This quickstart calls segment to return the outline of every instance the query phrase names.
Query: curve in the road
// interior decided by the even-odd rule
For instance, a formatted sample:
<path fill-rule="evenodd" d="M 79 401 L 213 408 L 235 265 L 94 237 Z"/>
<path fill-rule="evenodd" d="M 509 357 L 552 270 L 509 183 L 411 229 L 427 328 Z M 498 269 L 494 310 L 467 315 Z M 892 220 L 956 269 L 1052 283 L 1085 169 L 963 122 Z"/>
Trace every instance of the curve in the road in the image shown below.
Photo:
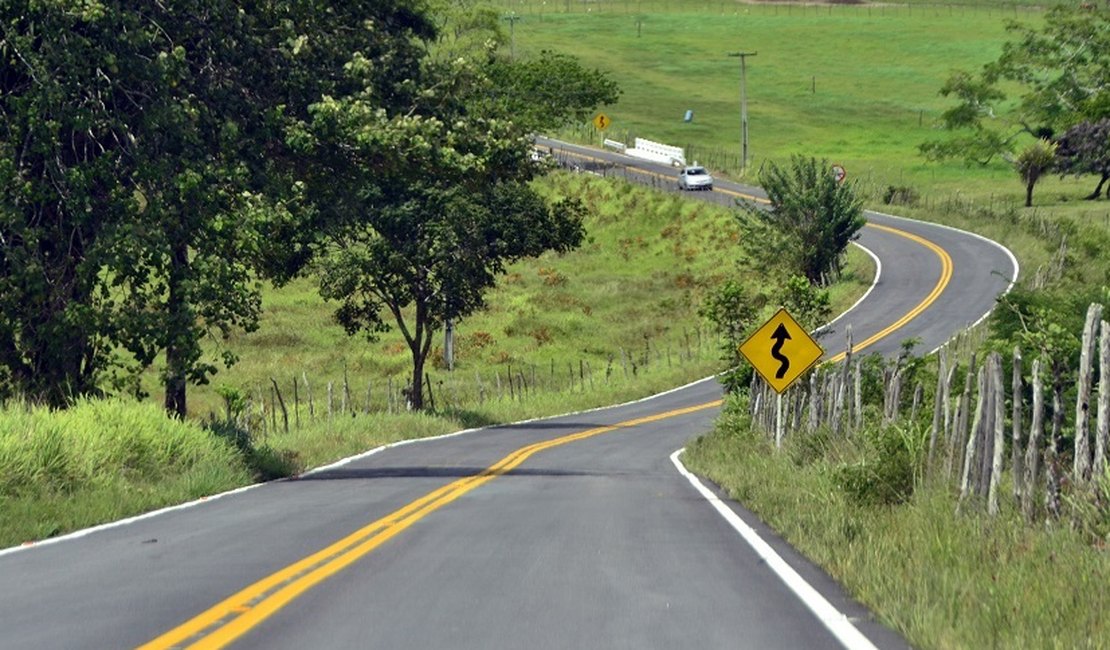
<path fill-rule="evenodd" d="M 198 647 L 223 645 L 200 624 L 219 618 L 221 635 L 243 628 L 235 643 L 239 648 L 362 647 L 564 648 L 569 647 L 837 647 L 845 645 L 767 569 L 766 557 L 751 552 L 675 471 L 666 458 L 692 435 L 709 429 L 722 389 L 714 381 L 702 381 L 644 401 L 393 448 L 293 481 L 284 481 L 70 539 L 0 556 L 0 625 L 12 647 L 125 647 L 160 638 L 190 620 Z M 904 319 L 904 323 L 868 344 L 870 350 L 893 355 L 901 347 L 893 332 L 919 338 L 928 350 L 946 340 L 956 330 L 981 318 L 1018 270 L 1002 247 L 951 229 L 868 212 L 869 225 L 859 242 L 882 259 L 883 275 L 872 292 L 830 329 L 841 331 L 848 327 L 864 342 Z M 798 574 L 872 640 L 888 635 L 883 647 L 900 644 L 820 570 L 807 563 L 739 505 L 717 501 L 760 532 Z M 946 252 L 950 266 L 933 250 L 892 230 L 912 234 Z M 755 188 L 721 183 L 724 190 L 757 194 Z M 705 194 L 704 199 L 734 201 L 724 191 Z"/>

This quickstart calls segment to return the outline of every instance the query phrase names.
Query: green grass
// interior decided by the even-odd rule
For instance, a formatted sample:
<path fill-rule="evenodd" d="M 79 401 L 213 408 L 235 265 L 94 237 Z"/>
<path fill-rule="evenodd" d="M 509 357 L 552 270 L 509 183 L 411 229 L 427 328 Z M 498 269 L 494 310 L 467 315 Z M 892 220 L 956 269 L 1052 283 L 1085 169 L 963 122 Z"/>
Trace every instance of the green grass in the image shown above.
<path fill-rule="evenodd" d="M 961 165 L 927 165 L 917 154 L 917 144 L 936 136 L 935 122 L 948 103 L 937 92 L 954 68 L 975 69 L 998 56 L 1006 36 L 1003 16 L 983 11 L 908 16 L 905 12 L 880 15 L 866 7 L 839 7 L 802 16 L 775 5 L 738 5 L 736 11 L 722 15 L 695 13 L 646 16 L 638 36 L 635 20 L 618 14 L 565 15 L 525 18 L 515 26 L 516 51 L 524 56 L 542 49 L 565 50 L 610 73 L 625 91 L 618 104 L 604 109 L 613 122 L 608 135 L 627 140 L 637 136 L 686 147 L 709 165 L 717 152 L 737 157 L 740 143 L 739 96 L 739 60 L 726 55 L 739 50 L 758 53 L 747 59 L 747 90 L 752 168 L 799 152 L 843 163 L 852 179 L 881 183 L 937 184 L 959 189 L 970 179 Z M 692 124 L 681 121 L 686 109 L 695 111 Z M 739 163 L 724 158 L 726 171 Z M 1021 185 L 1014 180 L 1013 192 L 1020 193 Z"/>
<path fill-rule="evenodd" d="M 979 512 L 954 515 L 954 499 L 943 488 L 920 488 L 906 505 L 866 507 L 849 501 L 834 480 L 836 464 L 852 461 L 856 448 L 845 442 L 837 452 L 801 462 L 793 439 L 788 439 L 784 453 L 776 453 L 767 441 L 751 431 L 747 419 L 734 413 L 720 420 L 717 430 L 689 447 L 683 461 L 694 471 L 710 477 L 808 557 L 822 566 L 885 623 L 902 633 L 914 648 L 1110 648 L 1110 624 L 1104 615 L 1110 608 L 1110 555 L 1091 547 L 1088 538 L 1063 525 L 1049 530 L 1028 527 L 1012 508 L 993 519 Z"/>
<path fill-rule="evenodd" d="M 231 446 L 194 424 L 168 419 L 157 405 L 113 400 L 89 400 L 62 411 L 13 404 L 0 411 L 0 547 L 41 538 L 209 494 L 251 481 L 251 473 Z"/>
<path fill-rule="evenodd" d="M 581 393 L 581 383 L 600 395 L 608 371 L 613 396 L 640 397 L 645 389 L 617 390 L 635 361 L 639 378 L 646 354 L 650 371 L 669 368 L 669 381 L 680 383 L 717 371 L 716 340 L 696 313 L 708 291 L 736 270 L 738 233 L 733 211 L 670 192 L 654 192 L 614 179 L 560 173 L 541 183 L 548 196 L 577 195 L 590 207 L 586 241 L 580 249 L 563 255 L 550 254 L 511 266 L 488 297 L 488 309 L 463 320 L 456 328 L 455 370 L 449 373 L 444 369 L 441 340 L 433 347 L 430 372 L 438 408 L 450 403 L 469 422 L 490 422 L 532 413 L 534 401 L 523 408 L 506 408 L 508 370 L 540 385 L 536 393 L 549 393 L 546 414 L 603 403 Z M 224 343 L 242 359 L 235 366 L 216 375 L 211 386 L 190 388 L 190 412 L 196 417 L 224 411 L 220 390 L 231 389 L 270 409 L 271 378 L 276 379 L 292 410 L 294 377 L 300 382 L 298 398 L 305 411 L 304 375 L 309 379 L 317 411 L 326 412 L 326 383 L 333 383 L 334 409 L 340 406 L 345 364 L 353 403 L 363 411 L 369 386 L 372 411 L 386 410 L 389 381 L 397 392 L 409 378 L 411 363 L 409 351 L 395 330 L 373 343 L 360 336 L 348 337 L 332 318 L 334 306 L 321 301 L 310 278 L 264 294 L 262 323 L 257 333 L 237 334 Z M 834 308 L 846 308 L 867 288 L 874 273 L 869 258 L 853 248 L 844 282 L 833 289 Z M 503 402 L 478 399 L 495 395 L 498 374 L 503 385 Z M 152 372 L 148 388 L 157 392 Z M 572 371 L 577 389 L 569 392 Z"/>
<path fill-rule="evenodd" d="M 797 6 L 770 4 L 644 2 L 639 36 L 635 15 L 616 10 L 622 2 L 571 3 L 572 14 L 560 3 L 548 3 L 554 10 L 539 14 L 539 3 L 528 0 L 504 5 L 524 18 L 514 25 L 515 50 L 522 57 L 546 48 L 574 53 L 587 65 L 603 69 L 619 82 L 624 92 L 618 104 L 603 108 L 613 125 L 602 135 L 586 123 L 561 135 L 598 144 L 603 136 L 627 142 L 637 136 L 685 147 L 688 155 L 721 174 L 740 178 L 739 60 L 726 55 L 739 50 L 758 52 L 748 59 L 747 81 L 751 161 L 744 179 L 755 182 L 765 161 L 783 162 L 793 154 L 813 155 L 843 165 L 871 208 L 961 226 L 997 239 L 1012 249 L 1029 272 L 1049 259 L 1060 243 L 1059 231 L 1046 233 L 1043 225 L 1067 222 L 1102 239 L 1110 230 L 1110 203 L 1083 200 L 1098 179 L 1045 177 L 1036 188 L 1033 209 L 1023 208 L 1023 186 L 1010 166 L 1000 159 L 983 168 L 956 161 L 929 163 L 918 152 L 918 144 L 946 135 L 936 127 L 941 112 L 952 104 L 937 92 L 954 69 L 975 70 L 997 57 L 1008 36 L 1004 26 L 1012 19 L 1036 25 L 1042 11 L 989 4 L 929 7 L 846 5 Z M 1072 254 L 1084 282 L 1106 283 L 1108 276 L 1100 255 Z M 914 206 L 885 206 L 881 199 L 889 185 L 916 189 L 921 199 Z M 695 111 L 692 124 L 681 121 L 687 108 Z"/>

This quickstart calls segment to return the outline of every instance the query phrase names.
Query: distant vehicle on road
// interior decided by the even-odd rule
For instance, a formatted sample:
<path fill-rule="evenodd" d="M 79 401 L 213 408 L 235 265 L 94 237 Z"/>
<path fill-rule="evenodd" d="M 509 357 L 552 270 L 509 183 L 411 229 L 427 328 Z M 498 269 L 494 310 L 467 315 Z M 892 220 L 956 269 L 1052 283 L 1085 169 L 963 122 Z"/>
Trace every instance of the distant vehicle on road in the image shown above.
<path fill-rule="evenodd" d="M 678 188 L 683 191 L 698 190 L 703 190 L 712 191 L 713 187 L 713 178 L 704 167 L 697 165 L 685 166 L 680 172 L 678 182 Z"/>

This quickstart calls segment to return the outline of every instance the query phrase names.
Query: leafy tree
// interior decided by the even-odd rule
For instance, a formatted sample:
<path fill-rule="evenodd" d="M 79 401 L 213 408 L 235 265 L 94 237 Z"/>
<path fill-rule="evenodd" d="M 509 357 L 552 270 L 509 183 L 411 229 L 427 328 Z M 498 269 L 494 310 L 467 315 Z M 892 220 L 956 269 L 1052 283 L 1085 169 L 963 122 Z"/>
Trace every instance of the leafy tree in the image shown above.
<path fill-rule="evenodd" d="M 1055 162 L 1057 147 L 1056 143 L 1042 139 L 1034 142 L 1029 145 L 1019 153 L 1014 163 L 1015 168 L 1022 180 L 1026 185 L 1026 207 L 1032 207 L 1033 192 L 1035 185 L 1045 173 L 1052 169 Z"/>
<path fill-rule="evenodd" d="M 1110 9 L 1100 4 L 1059 5 L 1047 10 L 1043 23 L 1036 27 L 1013 22 L 1007 28 L 1019 38 L 1003 44 L 1003 52 L 996 61 L 987 65 L 983 71 L 987 81 L 1006 80 L 1022 84 L 1027 91 L 1022 95 L 1018 113 L 1020 121 L 1031 134 L 1043 130 L 1060 131 L 1081 119 L 1099 119 L 1110 115 Z"/>
<path fill-rule="evenodd" d="M 619 86 L 600 70 L 584 68 L 574 57 L 545 50 L 532 58 L 516 61 L 494 60 L 487 70 L 494 90 L 488 96 L 489 106 L 483 109 L 510 117 L 519 127 L 527 131 L 538 132 L 558 128 L 570 123 L 587 121 L 593 114 L 597 107 L 616 103 L 620 94 Z"/>
<path fill-rule="evenodd" d="M 850 242 L 856 239 L 865 222 L 862 212 L 862 202 L 851 184 L 838 184 L 826 161 L 794 155 L 788 168 L 770 162 L 760 176 L 760 183 L 768 195 L 771 206 L 769 211 L 748 203 L 747 212 L 779 234 L 781 238 L 773 248 L 783 253 L 792 271 L 803 274 L 811 284 L 825 284 L 840 272 L 842 256 Z"/>
<path fill-rule="evenodd" d="M 487 4 L 470 0 L 429 0 L 428 14 L 436 29 L 436 36 L 430 50 L 433 57 L 442 61 L 448 61 L 461 56 L 466 57 L 481 56 L 506 44 L 509 40 L 501 24 L 501 14 L 495 9 Z"/>
<path fill-rule="evenodd" d="M 961 158 L 970 163 L 987 164 L 996 156 L 1011 157 L 1015 138 L 1023 133 L 1039 138 L 1048 138 L 1080 121 L 1095 121 L 1110 116 L 1110 10 L 1100 5 L 1059 5 L 1047 11 L 1043 23 L 1033 27 L 1014 22 L 1007 27 L 1017 38 L 1006 43 L 998 59 L 985 65 L 978 74 L 963 71 L 953 74 L 940 91 L 942 95 L 955 97 L 958 103 L 942 115 L 941 123 L 946 129 L 968 134 L 921 144 L 921 152 L 931 159 Z M 1023 90 L 1016 110 L 1003 113 L 999 107 L 1007 97 L 998 86 L 1004 82 L 1017 83 Z"/>
<path fill-rule="evenodd" d="M 829 291 L 818 287 L 808 281 L 803 276 L 791 275 L 780 290 L 782 306 L 808 331 L 812 332 L 827 323 L 831 315 L 831 307 Z"/>
<path fill-rule="evenodd" d="M 313 162 L 308 180 L 323 235 L 316 247 L 322 296 L 340 302 L 336 316 L 351 335 L 360 331 L 372 338 L 388 328 L 387 319 L 397 326 L 409 347 L 413 361 L 411 403 L 414 409 L 423 408 L 423 369 L 435 334 L 445 321 L 460 319 L 484 307 L 484 295 L 508 263 L 550 250 L 562 252 L 578 246 L 583 236 L 583 207 L 575 201 L 563 200 L 549 206 L 528 184 L 537 168 L 527 159 L 531 140 L 523 127 L 484 103 L 494 85 L 481 68 L 460 60 L 445 63 L 427 62 L 413 104 L 396 112 L 381 109 L 372 92 L 343 99 L 326 99 L 313 107 L 312 115 L 291 140 Z"/>
<path fill-rule="evenodd" d="M 1092 193 L 1085 198 L 1093 200 L 1099 197 L 1106 182 L 1110 177 L 1110 118 L 1104 118 L 1095 122 L 1085 121 L 1072 126 L 1059 138 L 1056 153 L 1058 170 L 1065 175 L 1095 174 L 1099 176 L 1098 184 Z M 1110 188 L 1107 196 L 1110 198 Z"/>
<path fill-rule="evenodd" d="M 997 156 L 1008 154 L 1013 140 L 1022 130 L 1009 129 L 1009 133 L 1000 133 L 994 106 L 1006 96 L 995 87 L 994 83 L 966 72 L 956 72 L 947 80 L 939 93 L 945 97 L 955 97 L 959 102 L 942 113 L 941 124 L 948 130 L 967 134 L 921 144 L 918 149 L 930 160 L 941 160 L 951 158 L 962 158 L 968 164 L 986 165 Z"/>
<path fill-rule="evenodd" d="M 141 370 L 165 352 L 166 407 L 174 413 L 185 414 L 185 384 L 205 382 L 216 366 L 202 359 L 200 342 L 205 335 L 254 326 L 260 309 L 253 270 L 287 271 L 294 259 L 274 243 L 275 235 L 298 231 L 292 212 L 274 204 L 290 195 L 289 174 L 300 166 L 286 154 L 282 137 L 286 121 L 307 115 L 308 105 L 326 94 L 342 95 L 373 86 L 386 101 L 402 101 L 393 92 L 416 66 L 415 37 L 431 35 L 431 26 L 406 4 L 365 0 L 336 6 L 321 0 L 242 6 L 222 0 L 167 2 L 6 2 L 0 10 L 0 193 L 0 284 L 0 362 L 7 370 L 7 390 L 60 406 L 76 395 L 97 392 L 102 375 L 126 363 L 129 371 Z M 355 79 L 346 69 L 351 59 L 391 61 Z M 117 350 L 131 353 L 132 362 L 117 357 Z"/>

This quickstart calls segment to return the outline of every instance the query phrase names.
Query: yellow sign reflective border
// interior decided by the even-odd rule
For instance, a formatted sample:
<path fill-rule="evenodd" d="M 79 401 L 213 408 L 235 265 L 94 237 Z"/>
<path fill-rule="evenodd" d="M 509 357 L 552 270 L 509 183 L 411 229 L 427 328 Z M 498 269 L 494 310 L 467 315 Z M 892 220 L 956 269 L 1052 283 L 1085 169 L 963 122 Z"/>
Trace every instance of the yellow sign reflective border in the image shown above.
<path fill-rule="evenodd" d="M 776 392 L 781 394 L 795 381 L 820 360 L 825 352 L 810 335 L 783 307 L 739 346 L 739 352 L 751 363 L 753 367 Z"/>

